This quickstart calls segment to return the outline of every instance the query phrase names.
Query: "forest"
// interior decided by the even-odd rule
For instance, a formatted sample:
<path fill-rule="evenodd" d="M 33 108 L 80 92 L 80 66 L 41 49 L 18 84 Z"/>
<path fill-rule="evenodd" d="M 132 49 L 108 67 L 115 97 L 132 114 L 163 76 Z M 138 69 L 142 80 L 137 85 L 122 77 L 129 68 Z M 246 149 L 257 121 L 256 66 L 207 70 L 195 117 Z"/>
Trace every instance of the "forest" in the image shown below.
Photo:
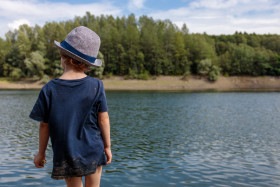
<path fill-rule="evenodd" d="M 7 77 L 12 80 L 19 80 L 23 78 L 29 78 L 43 82 L 61 75 L 63 71 L 60 64 L 60 57 L 57 48 L 53 45 L 54 40 L 61 42 L 72 29 L 81 25 L 85 26 L 95 31 L 101 37 L 101 46 L 98 56 L 103 62 L 102 68 L 93 68 L 87 74 L 100 77 L 106 76 L 119 75 L 123 76 L 127 79 L 147 79 L 161 75 L 173 75 L 186 77 L 191 74 L 204 76 L 213 81 L 217 80 L 220 75 L 227 76 L 245 75 L 250 76 L 280 76 L 280 35 L 274 34 L 260 34 L 241 32 L 236 32 L 231 35 L 213 35 L 194 33 L 190 33 L 186 23 L 180 28 L 169 20 L 155 20 L 152 18 L 144 15 L 137 19 L 133 13 L 128 16 L 116 17 L 108 15 L 95 16 L 88 11 L 83 17 L 75 17 L 74 19 L 60 22 L 46 22 L 42 27 L 38 25 L 32 26 L 22 25 L 16 30 L 7 32 L 4 39 L 0 37 L 0 77 Z"/>

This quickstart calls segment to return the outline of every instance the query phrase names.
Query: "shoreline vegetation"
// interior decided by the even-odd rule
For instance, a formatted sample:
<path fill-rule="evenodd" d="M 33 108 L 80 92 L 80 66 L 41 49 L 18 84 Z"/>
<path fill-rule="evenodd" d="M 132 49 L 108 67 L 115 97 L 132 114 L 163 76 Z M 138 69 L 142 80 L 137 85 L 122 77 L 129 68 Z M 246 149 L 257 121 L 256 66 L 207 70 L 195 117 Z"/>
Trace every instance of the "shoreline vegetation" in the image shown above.
<path fill-rule="evenodd" d="M 103 62 L 101 67 L 91 69 L 87 74 L 94 77 L 111 76 L 124 76 L 124 79 L 132 79 L 120 83 L 116 80 L 106 80 L 108 89 L 177 89 L 181 90 L 190 89 L 199 89 L 202 84 L 208 89 L 235 89 L 240 87 L 233 82 L 236 81 L 244 84 L 233 76 L 261 77 L 266 76 L 280 76 L 280 34 L 261 34 L 241 32 L 237 31 L 230 35 L 210 35 L 206 33 L 190 33 L 187 24 L 183 24 L 181 28 L 168 19 L 164 20 L 156 19 L 144 15 L 137 18 L 133 13 L 128 16 L 116 17 L 109 15 L 96 16 L 87 11 L 84 16 L 78 16 L 71 20 L 47 22 L 42 26 L 37 25 L 31 26 L 24 24 L 17 29 L 6 33 L 5 38 L 0 38 L 0 77 L 8 77 L 14 81 L 25 79 L 39 80 L 44 83 L 52 77 L 59 77 L 63 72 L 60 63 L 60 55 L 53 41 L 63 41 L 68 33 L 77 26 L 85 26 L 93 30 L 99 35 L 102 42 L 97 58 Z M 267 84 L 244 83 L 246 88 L 264 88 Z M 167 76 L 175 78 L 159 78 L 155 80 L 143 81 L 155 76 Z M 189 82 L 179 81 L 174 76 L 189 77 Z M 196 77 L 205 77 L 212 81 L 219 81 L 210 83 L 203 79 L 197 79 Z M 221 82 L 229 80 L 225 87 Z M 219 79 L 220 76 L 231 77 Z M 116 84 L 122 84 L 116 88 Z M 142 79 L 137 81 L 133 79 Z M 194 79 L 191 75 L 195 75 Z"/>
<path fill-rule="evenodd" d="M 255 77 L 245 76 L 235 76 L 227 77 L 221 76 L 218 80 L 214 82 L 210 81 L 205 77 L 198 76 L 194 75 L 190 75 L 184 78 L 181 76 L 159 76 L 152 79 L 146 80 L 130 79 L 126 80 L 124 76 L 114 76 L 107 78 L 102 79 L 104 84 L 105 90 L 135 90 L 168 91 L 187 91 L 191 92 L 200 91 L 280 91 L 280 77 L 270 76 Z M 40 81 L 36 81 L 32 79 L 23 79 L 19 81 L 10 81 L 6 78 L 0 78 L 0 90 L 29 89 L 40 89 L 44 84 L 40 83 Z"/>

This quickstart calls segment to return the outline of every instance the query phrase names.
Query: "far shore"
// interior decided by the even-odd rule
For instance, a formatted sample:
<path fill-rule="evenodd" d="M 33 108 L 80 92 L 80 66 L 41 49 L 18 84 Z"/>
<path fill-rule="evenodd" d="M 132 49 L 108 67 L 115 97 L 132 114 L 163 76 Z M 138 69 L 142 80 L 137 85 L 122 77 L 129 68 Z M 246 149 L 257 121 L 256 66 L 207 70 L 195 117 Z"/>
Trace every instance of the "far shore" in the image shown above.
<path fill-rule="evenodd" d="M 203 77 L 190 75 L 184 79 L 180 76 L 159 76 L 154 79 L 148 80 L 125 80 L 124 77 L 118 76 L 113 76 L 109 78 L 105 78 L 102 80 L 104 84 L 105 90 L 147 90 L 170 91 L 280 91 L 280 77 L 265 76 L 261 77 L 238 76 L 224 77 L 219 77 L 218 81 L 212 82 Z M 0 90 L 9 89 L 41 89 L 42 85 L 39 81 L 35 81 L 28 79 L 23 80 L 14 82 L 8 80 L 4 78 L 0 78 Z"/>

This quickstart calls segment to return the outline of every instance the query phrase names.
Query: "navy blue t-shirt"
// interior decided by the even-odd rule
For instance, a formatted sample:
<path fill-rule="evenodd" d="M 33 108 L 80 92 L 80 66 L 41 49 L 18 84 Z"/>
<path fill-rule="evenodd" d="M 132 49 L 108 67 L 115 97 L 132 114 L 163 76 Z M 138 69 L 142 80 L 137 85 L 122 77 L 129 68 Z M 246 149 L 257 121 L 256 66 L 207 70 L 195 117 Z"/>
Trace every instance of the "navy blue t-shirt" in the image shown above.
<path fill-rule="evenodd" d="M 48 123 L 49 129 L 53 152 L 53 166 L 52 179 L 63 179 L 69 177 L 74 177 L 90 175 L 96 171 L 97 166 L 102 165 L 106 165 L 106 158 L 104 150 L 104 145 L 100 128 L 98 124 L 98 112 L 104 112 L 108 110 L 104 88 L 102 81 L 101 80 L 88 76 L 84 78 L 71 80 L 58 79 L 57 78 L 50 81 L 42 87 L 37 100 L 29 116 L 31 118 L 37 121 Z"/>

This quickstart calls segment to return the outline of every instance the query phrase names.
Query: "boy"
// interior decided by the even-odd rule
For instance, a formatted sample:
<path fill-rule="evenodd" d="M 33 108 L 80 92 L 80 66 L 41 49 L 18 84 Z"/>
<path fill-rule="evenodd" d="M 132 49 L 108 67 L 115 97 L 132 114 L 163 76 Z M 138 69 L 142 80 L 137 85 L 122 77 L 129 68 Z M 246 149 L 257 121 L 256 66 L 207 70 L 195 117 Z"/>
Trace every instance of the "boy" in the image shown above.
<path fill-rule="evenodd" d="M 82 180 L 82 176 L 85 176 L 85 180 L 86 186 L 99 186 L 101 177 L 102 165 L 110 164 L 112 159 L 110 139 L 110 127 L 106 97 L 102 81 L 88 76 L 84 72 L 90 69 L 90 66 L 101 66 L 102 61 L 96 58 L 100 47 L 100 38 L 96 33 L 85 27 L 81 26 L 72 30 L 67 36 L 65 40 L 60 43 L 55 41 L 54 43 L 59 50 L 61 57 L 61 64 L 64 70 L 63 75 L 48 82 L 41 90 L 38 98 L 29 117 L 40 122 L 39 137 L 39 151 L 34 160 L 35 166 L 39 168 L 44 167 L 45 159 L 45 151 L 47 146 L 49 135 L 51 138 L 52 148 L 54 153 L 52 179 L 65 179 L 67 186 L 83 186 Z"/>

